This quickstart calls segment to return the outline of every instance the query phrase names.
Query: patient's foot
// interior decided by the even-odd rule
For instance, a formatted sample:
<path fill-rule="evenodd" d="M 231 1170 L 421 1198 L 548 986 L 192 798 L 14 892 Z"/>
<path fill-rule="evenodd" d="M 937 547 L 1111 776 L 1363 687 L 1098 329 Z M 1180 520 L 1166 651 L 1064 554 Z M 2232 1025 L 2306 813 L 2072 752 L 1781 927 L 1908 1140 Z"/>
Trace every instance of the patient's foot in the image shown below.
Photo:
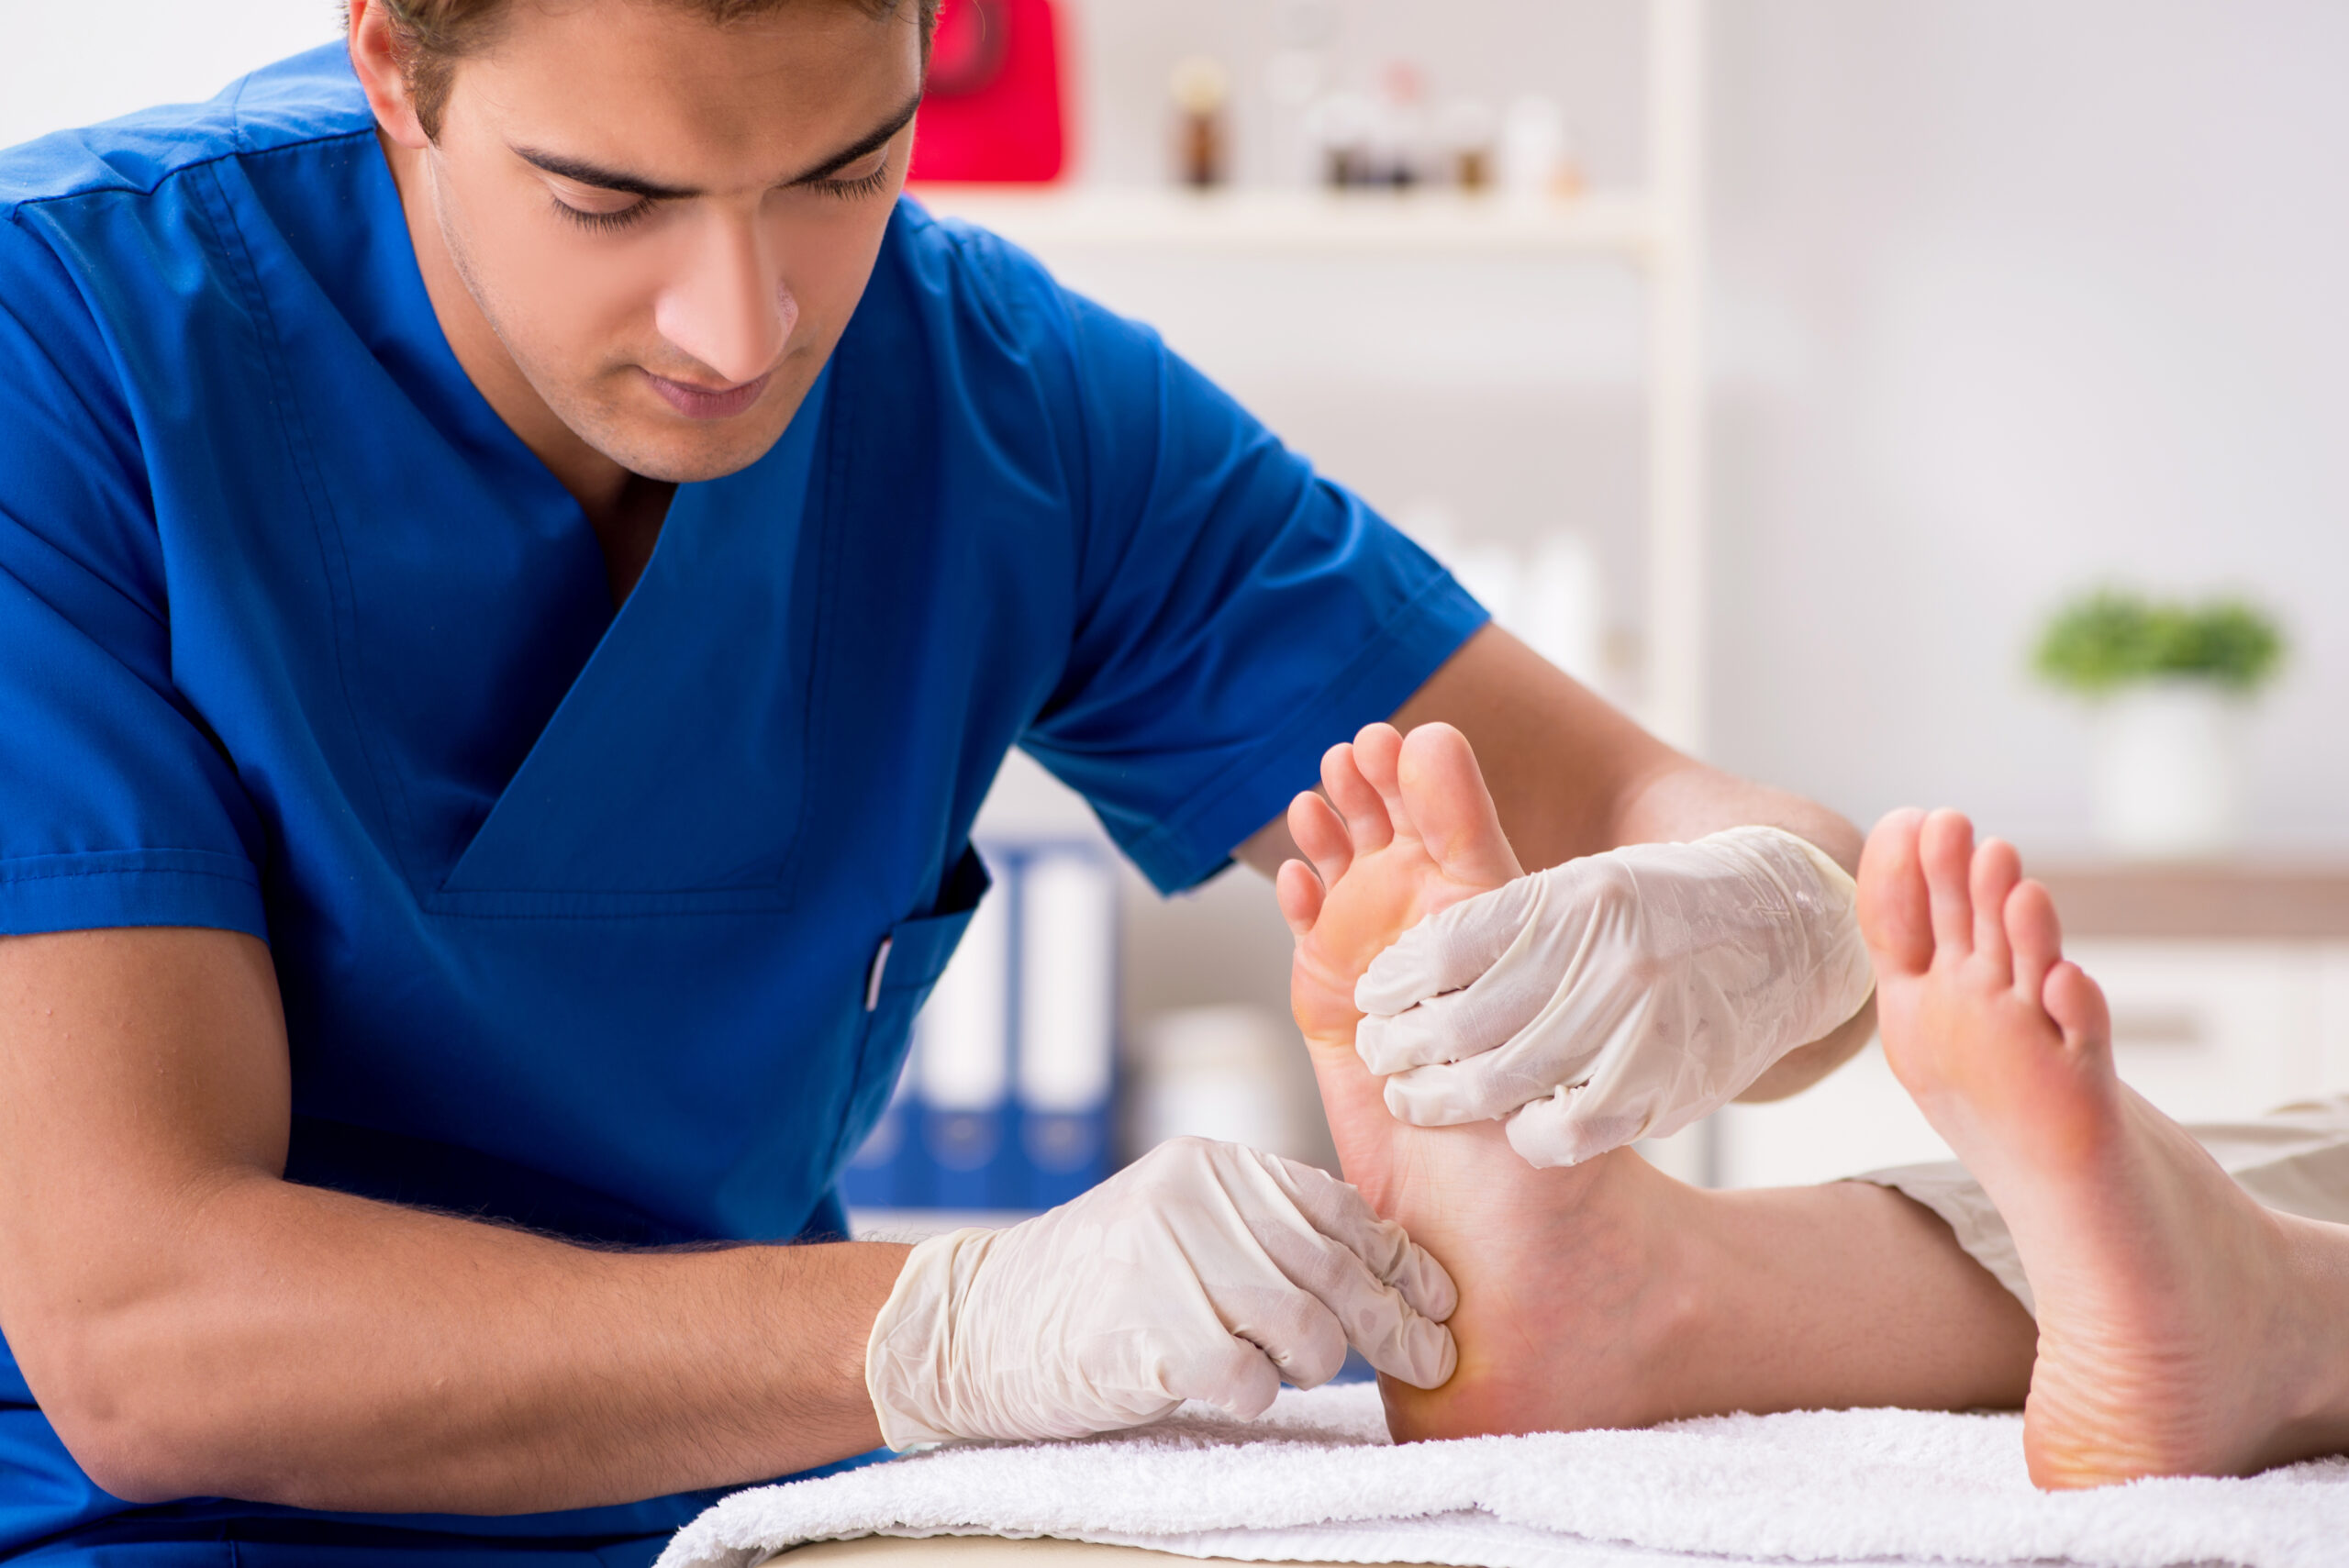
<path fill-rule="evenodd" d="M 1453 1325 L 1462 1361 L 1452 1381 L 1432 1395 L 1385 1380 L 1391 1425 L 1397 1439 L 1645 1423 L 1668 1413 L 1642 1375 L 1643 1362 L 1674 1326 L 1673 1303 L 1650 1300 L 1649 1252 L 1670 1240 L 1638 1218 L 1649 1168 L 1628 1150 L 1571 1169 L 1533 1170 L 1508 1144 L 1499 1123 L 1420 1130 L 1394 1119 L 1354 1050 L 1353 984 L 1375 955 L 1422 917 L 1520 873 L 1464 737 L 1447 726 L 1424 726 L 1408 738 L 1376 725 L 1324 759 L 1324 798 L 1303 795 L 1290 811 L 1291 831 L 1316 868 L 1291 862 L 1278 883 L 1283 908 L 1297 936 L 1292 1004 L 1309 1049 L 1346 1176 L 1448 1266 L 1462 1292 Z"/>
<path fill-rule="evenodd" d="M 2112 1069 L 2108 1009 L 2095 983 L 2061 955 L 2058 920 L 2044 888 L 2021 879 L 2015 851 L 1995 840 L 1975 850 L 1970 824 L 1953 812 L 1887 817 L 1870 838 L 1860 875 L 1861 920 L 1877 968 L 1884 1047 L 1901 1083 L 1984 1186 L 2011 1229 L 2037 1303 L 2039 1340 L 2026 1411 L 2025 1444 L 2032 1478 L 2044 1487 L 2087 1486 L 2147 1475 L 2245 1473 L 2349 1444 L 2349 1229 L 2277 1215 L 2257 1206 L 2178 1128 L 2121 1084 Z"/>
<path fill-rule="evenodd" d="M 1519 872 L 1465 740 L 1446 726 L 1426 726 L 1405 740 L 1378 725 L 1324 760 L 1328 798 L 1299 796 L 1290 828 L 1316 869 L 1292 862 L 1281 873 L 1281 904 L 1298 937 L 1292 992 L 1347 1177 L 1444 1262 L 1461 1289 L 1453 1328 L 1462 1360 L 1452 1381 L 1432 1394 L 1386 1383 L 1390 1425 L 1398 1439 L 1637 1425 L 1685 1415 L 1874 1403 L 1963 1407 L 2019 1401 L 2030 1362 L 2031 1319 L 1925 1210 L 1882 1188 L 1857 1184 L 1736 1194 L 1704 1192 L 1673 1181 L 1626 1149 L 1564 1169 L 1532 1169 L 1508 1146 L 1499 1123 L 1419 1129 L 1393 1119 L 1354 1048 L 1353 984 L 1375 956 L 1423 916 L 1505 881 Z"/>

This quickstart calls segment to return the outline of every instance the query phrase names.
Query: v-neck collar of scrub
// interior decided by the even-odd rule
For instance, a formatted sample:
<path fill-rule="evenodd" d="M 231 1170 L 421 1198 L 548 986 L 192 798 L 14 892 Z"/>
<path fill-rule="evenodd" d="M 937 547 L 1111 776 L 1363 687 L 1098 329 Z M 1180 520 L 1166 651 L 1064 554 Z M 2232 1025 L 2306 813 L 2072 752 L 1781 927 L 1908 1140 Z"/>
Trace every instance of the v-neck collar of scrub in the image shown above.
<path fill-rule="evenodd" d="M 805 706 L 804 670 L 795 654 L 791 608 L 831 372 L 828 364 L 775 447 L 751 467 L 718 480 L 679 486 L 646 568 L 496 803 L 441 885 L 444 895 L 556 888 L 660 894 L 767 884 L 788 843 L 754 847 L 800 790 L 804 752 L 791 724 Z M 700 818 L 688 831 L 664 835 L 656 823 L 679 812 Z M 731 636 L 772 640 L 735 647 Z M 630 843 L 644 852 L 628 864 Z"/>

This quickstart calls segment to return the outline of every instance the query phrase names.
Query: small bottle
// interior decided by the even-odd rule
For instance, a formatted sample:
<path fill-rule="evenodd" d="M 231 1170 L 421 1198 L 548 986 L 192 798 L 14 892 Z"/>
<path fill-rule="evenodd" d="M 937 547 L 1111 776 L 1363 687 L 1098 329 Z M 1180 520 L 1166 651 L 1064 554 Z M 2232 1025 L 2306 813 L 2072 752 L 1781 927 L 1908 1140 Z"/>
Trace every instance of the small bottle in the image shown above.
<path fill-rule="evenodd" d="M 1502 122 L 1498 148 L 1499 185 L 1511 198 L 1523 202 L 1542 202 L 1578 195 L 1584 186 L 1564 114 L 1555 101 L 1543 96 L 1528 95 L 1512 102 Z"/>
<path fill-rule="evenodd" d="M 1177 62 L 1171 78 L 1171 91 L 1177 112 L 1176 139 L 1177 175 L 1182 183 L 1198 190 L 1222 185 L 1228 175 L 1225 117 L 1230 99 L 1230 77 L 1223 64 L 1209 56 L 1190 56 Z"/>
<path fill-rule="evenodd" d="M 1427 90 L 1424 73 L 1408 61 L 1391 61 L 1382 74 L 1382 93 L 1373 133 L 1371 183 L 1397 189 L 1408 189 L 1420 182 L 1426 162 L 1427 118 L 1425 107 Z"/>
<path fill-rule="evenodd" d="M 1363 95 L 1341 91 L 1323 97 L 1308 115 L 1308 136 L 1319 150 L 1324 183 L 1333 189 L 1352 189 L 1372 183 L 1372 138 L 1376 118 L 1376 106 Z"/>
<path fill-rule="evenodd" d="M 1453 101 L 1438 116 L 1437 138 L 1450 182 L 1462 191 L 1479 192 L 1489 189 L 1495 178 L 1494 141 L 1497 121 L 1493 111 L 1483 102 L 1472 99 Z"/>

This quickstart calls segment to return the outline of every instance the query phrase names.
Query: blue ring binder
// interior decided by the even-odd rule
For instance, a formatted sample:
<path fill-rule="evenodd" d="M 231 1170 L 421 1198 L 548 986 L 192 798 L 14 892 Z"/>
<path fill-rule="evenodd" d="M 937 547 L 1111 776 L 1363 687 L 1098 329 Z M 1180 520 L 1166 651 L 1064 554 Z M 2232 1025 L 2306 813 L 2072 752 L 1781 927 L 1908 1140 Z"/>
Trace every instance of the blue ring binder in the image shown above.
<path fill-rule="evenodd" d="M 914 1043 L 888 1106 L 841 1175 L 842 1195 L 853 1209 L 1038 1211 L 1069 1200 L 1109 1174 L 1118 1057 L 1117 867 L 1104 846 L 1080 839 L 988 840 L 978 847 L 997 882 L 914 1027 Z M 885 942 L 868 976 L 868 995 L 875 993 L 889 953 Z"/>

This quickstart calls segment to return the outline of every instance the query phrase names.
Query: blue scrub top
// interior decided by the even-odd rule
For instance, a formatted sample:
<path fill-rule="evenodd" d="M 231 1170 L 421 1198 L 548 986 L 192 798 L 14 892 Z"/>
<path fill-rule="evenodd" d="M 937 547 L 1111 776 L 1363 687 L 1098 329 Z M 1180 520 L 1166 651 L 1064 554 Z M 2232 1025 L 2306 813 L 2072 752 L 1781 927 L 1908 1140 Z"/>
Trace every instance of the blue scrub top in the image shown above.
<path fill-rule="evenodd" d="M 164 924 L 246 931 L 269 942 L 284 1002 L 295 1092 L 289 1179 L 623 1244 L 838 1234 L 834 1180 L 886 1100 L 918 1008 L 987 884 L 967 837 L 982 796 L 1015 743 L 1085 795 L 1124 851 L 1163 890 L 1196 884 L 1314 778 L 1322 749 L 1397 707 L 1484 619 L 1445 573 L 1137 326 L 1073 295 L 1002 240 L 902 204 L 820 390 L 768 456 L 731 477 L 680 488 L 644 577 L 615 615 L 602 553 L 578 506 L 468 382 L 435 322 L 369 113 L 338 45 L 254 74 L 206 106 L 161 111 L 0 153 L 0 933 Z M 0 1551 L 124 1507 L 91 1485 L 56 1440 L 10 1358 L 0 1357 Z M 463 1526 L 523 1536 L 631 1534 L 682 1523 L 707 1496 Z"/>

